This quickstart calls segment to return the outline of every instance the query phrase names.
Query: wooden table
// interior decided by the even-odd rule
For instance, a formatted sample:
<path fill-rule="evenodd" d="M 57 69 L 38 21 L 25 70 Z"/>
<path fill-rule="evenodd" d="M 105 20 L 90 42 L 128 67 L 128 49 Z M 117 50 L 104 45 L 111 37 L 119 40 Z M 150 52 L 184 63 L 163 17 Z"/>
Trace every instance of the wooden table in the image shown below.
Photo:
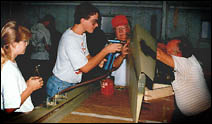
<path fill-rule="evenodd" d="M 130 108 L 129 98 L 128 93 L 128 88 L 120 90 L 116 89 L 113 95 L 111 96 L 105 96 L 101 94 L 100 90 L 96 92 L 90 96 L 85 101 L 81 103 L 80 107 L 79 107 L 69 114 L 62 119 L 59 123 L 132 123 L 132 116 Z M 147 102 L 149 103 L 143 103 L 140 115 L 139 122 L 148 122 L 149 120 L 159 122 L 170 122 L 171 117 L 174 109 L 174 100 L 173 102 L 174 97 L 173 96 L 169 96 L 169 97 L 162 98 L 150 101 Z"/>

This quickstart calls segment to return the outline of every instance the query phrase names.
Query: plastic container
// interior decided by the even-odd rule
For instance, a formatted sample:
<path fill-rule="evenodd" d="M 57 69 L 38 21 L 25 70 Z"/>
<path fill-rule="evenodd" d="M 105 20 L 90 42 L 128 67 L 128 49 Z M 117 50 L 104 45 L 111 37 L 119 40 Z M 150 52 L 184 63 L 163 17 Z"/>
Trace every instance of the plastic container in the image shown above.
<path fill-rule="evenodd" d="M 108 96 L 113 95 L 114 91 L 114 81 L 110 78 L 105 78 L 107 79 L 103 79 L 101 82 L 101 93 L 104 95 Z"/>

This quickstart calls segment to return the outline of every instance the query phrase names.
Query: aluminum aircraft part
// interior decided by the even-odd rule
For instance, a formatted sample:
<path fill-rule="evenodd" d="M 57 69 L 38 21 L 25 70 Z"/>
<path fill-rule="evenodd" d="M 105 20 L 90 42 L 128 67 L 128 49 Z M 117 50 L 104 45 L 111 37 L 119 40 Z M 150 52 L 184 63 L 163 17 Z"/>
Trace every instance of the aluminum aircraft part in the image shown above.
<path fill-rule="evenodd" d="M 133 119 L 134 122 L 138 123 L 138 121 L 142 104 L 145 91 L 145 88 L 147 76 L 151 80 L 153 80 L 155 75 L 155 69 L 156 63 L 155 56 L 156 50 L 157 44 L 156 46 L 156 41 L 147 30 L 142 27 L 138 24 L 136 24 L 134 28 L 130 45 L 130 53 L 128 54 L 127 67 L 128 82 L 129 86 L 129 90 L 130 102 Z"/>
<path fill-rule="evenodd" d="M 106 77 L 111 73 L 109 72 L 103 75 L 90 80 L 82 82 L 74 86 L 71 86 L 59 92 L 58 94 L 61 94 L 71 90 L 72 89 L 80 86 L 94 82 L 102 79 Z"/>
<path fill-rule="evenodd" d="M 63 90 L 54 96 L 54 97 L 50 103 L 47 99 L 47 103 L 45 103 L 49 105 L 44 105 L 37 107 L 31 112 L 26 114 L 22 114 L 20 115 L 5 121 L 5 122 L 26 123 L 39 123 L 43 122 L 54 123 L 59 121 L 66 115 L 73 111 L 76 107 L 80 106 L 81 102 L 85 100 L 90 95 L 95 92 L 95 91 L 100 90 L 100 85 L 99 80 L 100 80 L 108 76 L 111 73 L 107 73 L 103 75 L 87 81 L 82 82 L 79 84 L 68 88 Z"/>

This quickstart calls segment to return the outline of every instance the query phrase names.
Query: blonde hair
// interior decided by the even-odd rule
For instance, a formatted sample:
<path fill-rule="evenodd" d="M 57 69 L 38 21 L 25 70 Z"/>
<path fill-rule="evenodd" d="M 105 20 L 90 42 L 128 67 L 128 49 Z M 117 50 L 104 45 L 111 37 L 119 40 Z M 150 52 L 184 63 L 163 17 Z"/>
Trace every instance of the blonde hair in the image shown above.
<path fill-rule="evenodd" d="M 8 22 L 2 27 L 1 32 L 1 71 L 3 67 L 3 65 L 7 60 L 11 60 L 11 51 L 9 45 L 10 45 L 15 42 L 17 42 L 17 43 L 21 41 L 28 41 L 31 37 L 31 32 L 27 28 L 16 23 L 16 21 L 10 21 Z"/>

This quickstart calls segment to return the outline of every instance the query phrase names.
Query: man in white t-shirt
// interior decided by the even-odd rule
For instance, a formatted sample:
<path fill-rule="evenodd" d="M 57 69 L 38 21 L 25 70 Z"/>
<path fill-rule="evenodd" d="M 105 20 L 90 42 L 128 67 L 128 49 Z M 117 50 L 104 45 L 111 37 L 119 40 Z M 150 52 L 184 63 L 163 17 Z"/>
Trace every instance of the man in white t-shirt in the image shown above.
<path fill-rule="evenodd" d="M 102 49 L 96 56 L 92 57 L 90 55 L 87 46 L 86 40 L 86 36 L 85 32 L 93 33 L 94 29 L 99 26 L 98 25 L 97 20 L 98 22 L 99 11 L 97 8 L 90 4 L 86 2 L 84 2 L 77 6 L 76 7 L 74 17 L 74 26 L 67 29 L 63 34 L 60 40 L 58 48 L 58 53 L 56 63 L 53 70 L 53 75 L 48 79 L 47 86 L 47 92 L 48 98 L 51 98 L 56 94 L 62 90 L 66 88 L 74 85 L 77 83 L 81 82 L 82 74 L 82 73 L 86 73 L 90 71 L 92 69 L 100 64 L 108 53 L 113 53 L 117 51 L 121 51 L 122 45 L 120 44 L 111 44 Z"/>
<path fill-rule="evenodd" d="M 206 84 L 206 83 L 202 69 L 199 63 L 195 57 L 192 53 L 192 47 L 190 43 L 184 38 L 175 38 L 167 43 L 166 47 L 166 51 L 165 51 L 158 47 L 157 50 L 157 59 L 175 69 L 174 70 L 175 79 L 172 83 L 172 85 L 175 95 L 176 106 L 177 108 L 174 114 L 173 115 L 173 121 L 188 121 L 188 119 L 193 119 L 197 120 L 197 114 L 198 116 L 202 113 L 208 112 L 211 107 L 211 96 Z M 181 114 L 178 113 L 180 112 Z M 193 121 L 195 120 L 190 120 Z"/>
<path fill-rule="evenodd" d="M 114 76 L 114 84 L 117 86 L 126 86 L 126 56 L 128 53 L 128 45 L 130 42 L 129 33 L 130 35 L 130 26 L 128 20 L 125 15 L 116 15 L 112 20 L 112 26 L 114 29 L 117 41 L 118 40 L 127 41 L 127 45 L 126 43 L 124 47 L 127 47 L 127 49 L 122 49 L 126 51 L 124 51 L 121 53 L 116 53 L 116 59 L 115 59 L 113 67 L 118 68 L 114 71 L 113 71 L 111 75 Z"/>

